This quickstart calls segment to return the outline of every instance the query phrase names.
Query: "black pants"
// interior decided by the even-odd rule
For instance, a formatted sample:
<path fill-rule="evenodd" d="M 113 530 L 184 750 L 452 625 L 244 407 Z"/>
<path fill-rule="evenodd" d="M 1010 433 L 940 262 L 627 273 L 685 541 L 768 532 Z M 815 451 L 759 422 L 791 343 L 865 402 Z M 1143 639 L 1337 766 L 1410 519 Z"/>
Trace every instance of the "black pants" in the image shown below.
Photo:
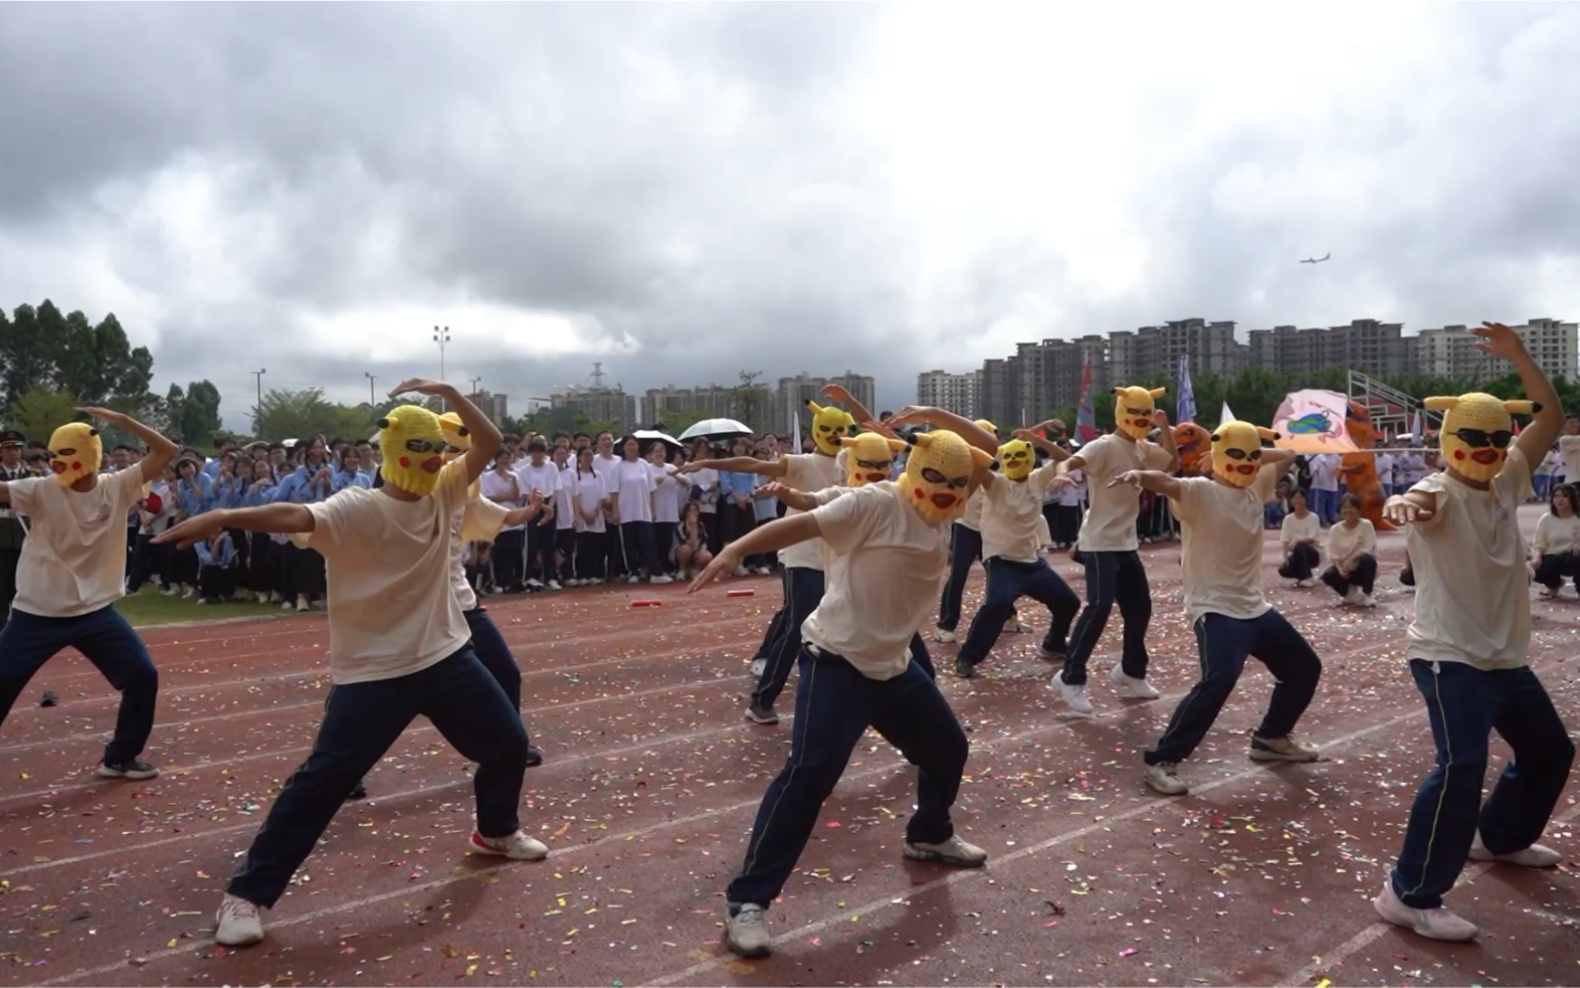
<path fill-rule="evenodd" d="M 264 533 L 251 533 L 247 585 L 250 590 L 260 593 L 273 593 L 279 590 L 277 557 L 281 549 Z"/>
<path fill-rule="evenodd" d="M 240 565 L 234 562 L 229 566 L 201 566 L 198 578 L 198 591 L 200 599 L 207 600 L 229 599 L 235 594 L 237 587 L 237 576 Z"/>
<path fill-rule="evenodd" d="M 633 573 L 639 564 L 639 560 L 628 560 L 625 546 L 621 533 L 621 525 L 606 518 L 605 563 L 605 575 L 613 577 L 618 577 Z"/>
<path fill-rule="evenodd" d="M 619 534 L 623 546 L 626 563 L 626 573 L 631 576 L 644 574 L 650 577 L 662 575 L 664 571 L 660 566 L 654 542 L 653 522 L 645 521 L 634 521 L 621 523 Z"/>
<path fill-rule="evenodd" d="M 1292 548 L 1278 572 L 1281 577 L 1298 581 L 1309 580 L 1313 575 L 1314 569 L 1320 562 L 1320 554 L 1317 548 L 1309 543 L 1297 543 Z"/>
<path fill-rule="evenodd" d="M 941 594 L 939 617 L 936 626 L 939 630 L 953 632 L 957 629 L 960 618 L 964 587 L 968 579 L 971 565 L 981 559 L 982 539 L 980 532 L 957 522 L 951 526 L 951 551 L 950 569 Z M 1009 617 L 1016 617 L 1019 611 L 1012 605 Z"/>
<path fill-rule="evenodd" d="M 324 597 L 327 589 L 325 563 L 324 558 L 316 550 L 300 547 L 288 541 L 288 556 L 291 570 L 292 588 L 295 597 L 311 599 Z"/>
<path fill-rule="evenodd" d="M 799 658 L 800 673 L 790 755 L 785 765 L 769 787 L 756 817 L 743 868 L 727 889 L 726 901 L 769 906 L 780 895 L 815 827 L 822 806 L 842 776 L 854 748 L 869 727 L 874 728 L 918 768 L 917 809 L 906 825 L 906 840 L 911 843 L 943 843 L 955 834 L 949 812 L 958 794 L 969 746 L 958 719 L 931 678 L 913 661 L 899 677 L 879 682 L 864 676 L 840 656 L 802 648 Z"/>
<path fill-rule="evenodd" d="M 575 560 L 577 536 L 573 528 L 567 527 L 557 527 L 554 534 L 554 550 L 557 555 L 556 562 L 556 571 L 561 582 L 568 580 L 576 576 Z"/>
<path fill-rule="evenodd" d="M 674 563 L 673 554 L 678 523 L 674 522 L 654 522 L 653 527 L 655 551 L 661 570 L 666 573 L 673 573 L 678 571 L 678 564 Z"/>
<path fill-rule="evenodd" d="M 16 572 L 22 550 L 18 549 L 0 549 L 0 625 L 4 624 L 8 617 L 16 592 Z"/>
<path fill-rule="evenodd" d="M 575 573 L 580 580 L 603 580 L 606 568 L 608 532 L 583 531 L 576 534 L 577 550 L 575 560 Z"/>
<path fill-rule="evenodd" d="M 770 645 L 766 664 L 752 695 L 752 705 L 762 708 L 772 708 L 787 682 L 790 673 L 802 651 L 801 627 L 805 620 L 817 607 L 823 595 L 825 583 L 823 570 L 804 567 L 787 567 L 782 572 L 784 603 L 779 635 Z"/>
<path fill-rule="evenodd" d="M 497 588 L 507 591 L 515 591 L 520 589 L 524 583 L 523 568 L 524 547 L 526 535 L 524 529 L 501 531 L 497 534 L 491 555 L 494 583 Z"/>
<path fill-rule="evenodd" d="M 1321 661 L 1301 634 L 1279 612 L 1271 609 L 1254 619 L 1238 619 L 1215 613 L 1206 614 L 1194 623 L 1202 678 L 1176 708 L 1161 739 L 1143 755 L 1147 764 L 1180 763 L 1190 756 L 1202 742 L 1242 674 L 1246 660 L 1251 656 L 1262 662 L 1276 681 L 1266 714 L 1255 735 L 1266 739 L 1288 737 L 1313 698 L 1322 671 Z"/>
<path fill-rule="evenodd" d="M 526 525 L 526 547 L 523 559 L 525 580 L 536 580 L 544 584 L 556 580 L 558 575 L 555 559 L 557 541 L 555 521 L 551 518 L 541 522 L 535 519 Z"/>
<path fill-rule="evenodd" d="M 722 543 L 728 545 L 749 533 L 755 528 L 755 511 L 751 504 L 741 505 L 720 502 L 718 513 L 719 524 L 722 529 Z"/>
<path fill-rule="evenodd" d="M 285 784 L 237 874 L 231 880 L 226 891 L 261 907 L 274 906 L 349 794 L 417 716 L 426 716 L 445 739 L 478 767 L 473 779 L 477 808 L 477 830 L 486 838 L 505 837 L 519 829 L 518 809 L 527 759 L 527 736 L 503 689 L 468 646 L 434 665 L 410 675 L 379 681 L 337 685 L 331 692 L 313 751 Z"/>
<path fill-rule="evenodd" d="M 142 755 L 154 723 L 159 676 L 138 634 L 112 605 L 84 615 L 64 618 L 44 617 L 16 611 L 0 633 L 0 726 L 27 684 L 47 661 L 66 648 L 75 648 L 98 669 L 121 696 L 114 736 L 105 749 L 104 762 L 111 765 L 130 761 Z"/>
<path fill-rule="evenodd" d="M 1565 552 L 1554 554 L 1545 554 L 1540 557 L 1535 574 L 1535 582 L 1555 591 L 1561 588 L 1564 578 L 1568 578 L 1580 585 L 1580 555 L 1573 552 Z"/>
<path fill-rule="evenodd" d="M 1149 663 L 1145 637 L 1152 611 L 1152 603 L 1145 569 L 1138 550 L 1123 551 L 1083 551 L 1082 560 L 1085 569 L 1086 603 L 1075 624 L 1062 674 L 1062 682 L 1072 685 L 1086 684 L 1088 661 L 1106 626 L 1113 607 L 1117 603 L 1123 622 L 1122 672 L 1132 678 L 1145 680 Z"/>
<path fill-rule="evenodd" d="M 152 535 L 139 532 L 133 542 L 128 572 L 127 592 L 133 594 L 137 593 L 156 571 L 155 564 L 155 548 L 151 543 Z"/>
<path fill-rule="evenodd" d="M 1049 505 L 1052 509 L 1049 521 L 1052 540 L 1056 546 L 1073 546 L 1078 539 L 1082 518 L 1082 508 L 1078 505 L 1065 505 L 1054 502 Z"/>
<path fill-rule="evenodd" d="M 1342 576 L 1335 566 L 1329 566 L 1321 576 L 1322 581 L 1342 597 L 1348 594 L 1352 587 L 1358 588 L 1362 593 L 1370 595 L 1373 591 L 1377 570 L 1377 560 L 1370 554 L 1362 554 L 1356 561 L 1353 571 L 1349 577 Z"/>
<path fill-rule="evenodd" d="M 957 654 L 957 661 L 976 666 L 984 662 L 1003 630 L 1005 624 L 1015 614 L 1015 602 L 1024 596 L 1042 603 L 1050 613 L 1050 625 L 1042 646 L 1044 651 L 1057 654 L 1066 652 L 1068 632 L 1080 606 L 1080 599 L 1058 574 L 1041 558 L 1029 563 L 994 557 L 986 561 L 987 585 L 984 601 L 973 618 L 965 641 Z"/>

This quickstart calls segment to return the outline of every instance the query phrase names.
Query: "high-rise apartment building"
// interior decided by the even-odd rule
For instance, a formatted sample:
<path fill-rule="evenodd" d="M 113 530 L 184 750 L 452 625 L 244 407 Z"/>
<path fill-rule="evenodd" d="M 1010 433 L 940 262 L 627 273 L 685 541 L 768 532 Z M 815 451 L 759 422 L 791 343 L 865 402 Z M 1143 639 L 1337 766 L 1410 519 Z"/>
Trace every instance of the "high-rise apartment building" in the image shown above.
<path fill-rule="evenodd" d="M 1409 341 L 1412 350 L 1410 358 L 1411 369 L 1418 373 L 1462 380 L 1484 380 L 1503 376 L 1512 372 L 1512 365 L 1477 349 L 1478 337 L 1465 325 L 1450 325 L 1439 328 L 1424 329 Z M 1580 372 L 1580 325 L 1549 318 L 1532 318 L 1526 324 L 1511 327 L 1521 338 L 1533 358 L 1546 374 L 1575 380 Z"/>
<path fill-rule="evenodd" d="M 550 397 L 551 405 L 554 410 L 566 409 L 575 414 L 581 414 L 594 423 L 609 423 L 615 431 L 630 431 L 639 427 L 636 397 L 625 393 L 621 388 L 570 386 L 554 391 Z"/>
<path fill-rule="evenodd" d="M 940 408 L 969 419 L 977 419 L 977 383 L 981 372 L 952 373 L 939 369 L 924 372 L 918 375 L 917 401 L 920 405 Z"/>
<path fill-rule="evenodd" d="M 772 431 L 780 435 L 788 435 L 794 432 L 793 423 L 801 416 L 803 436 L 807 435 L 807 426 L 809 419 L 805 417 L 807 402 L 827 403 L 827 398 L 820 391 L 827 384 L 837 384 L 843 387 L 875 416 L 883 411 L 875 407 L 875 378 L 848 371 L 844 375 L 832 377 L 814 377 L 804 372 L 793 377 L 779 379 L 775 391 L 772 413 L 769 417 L 772 423 Z"/>
<path fill-rule="evenodd" d="M 1400 323 L 1385 323 L 1372 319 L 1356 319 L 1348 325 L 1325 328 L 1298 328 L 1286 325 L 1249 332 L 1248 366 L 1298 375 L 1336 367 L 1349 369 L 1375 377 L 1405 373 L 1409 368 L 1409 345 Z"/>

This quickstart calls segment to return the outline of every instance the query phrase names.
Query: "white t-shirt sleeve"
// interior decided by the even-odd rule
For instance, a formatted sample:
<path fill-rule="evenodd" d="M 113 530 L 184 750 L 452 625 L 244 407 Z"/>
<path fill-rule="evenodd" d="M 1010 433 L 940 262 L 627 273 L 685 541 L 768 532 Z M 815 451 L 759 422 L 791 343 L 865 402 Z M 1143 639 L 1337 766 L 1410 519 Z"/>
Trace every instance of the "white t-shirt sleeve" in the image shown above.
<path fill-rule="evenodd" d="M 1173 500 L 1173 513 L 1177 519 L 1186 524 L 1193 524 L 1199 515 L 1201 500 L 1207 490 L 1207 486 L 1216 482 L 1205 478 L 1181 478 L 1178 482 L 1178 497 Z"/>
<path fill-rule="evenodd" d="M 1050 458 L 1047 462 L 1037 468 L 1029 475 L 1028 480 L 1040 494 L 1045 494 L 1057 475 L 1058 464 Z"/>
<path fill-rule="evenodd" d="M 1167 468 L 1171 459 L 1167 451 L 1160 445 L 1145 441 L 1142 445 L 1145 468 L 1149 470 L 1160 471 Z"/>
<path fill-rule="evenodd" d="M 1534 496 L 1531 465 L 1522 452 L 1517 446 L 1511 446 L 1503 468 L 1493 482 L 1499 487 L 1507 503 L 1519 504 Z"/>
<path fill-rule="evenodd" d="M 37 492 L 41 484 L 58 482 L 51 477 L 38 477 L 34 478 L 25 478 L 8 482 L 10 505 L 16 513 L 24 515 L 35 514 L 37 506 Z"/>
<path fill-rule="evenodd" d="M 128 512 L 144 497 L 142 472 L 140 467 L 133 467 L 111 475 L 107 482 L 110 486 L 114 511 Z"/>
<path fill-rule="evenodd" d="M 504 526 L 509 510 L 482 497 L 468 500 L 463 516 L 461 536 L 464 541 L 478 541 L 493 542 Z"/>
<path fill-rule="evenodd" d="M 832 551 L 839 554 L 847 554 L 868 540 L 881 524 L 883 510 L 888 506 L 876 499 L 894 495 L 879 489 L 851 490 L 847 496 L 838 497 L 812 511 L 811 515 L 817 520 L 822 538 Z"/>
<path fill-rule="evenodd" d="M 819 507 L 828 504 L 844 495 L 844 494 L 849 493 L 850 489 L 841 487 L 831 487 L 823 490 L 810 493 L 814 500 Z"/>
<path fill-rule="evenodd" d="M 322 501 L 310 502 L 305 505 L 315 521 L 312 532 L 292 534 L 292 539 L 298 546 L 313 549 L 326 555 L 345 539 L 352 537 L 350 530 L 356 513 L 354 502 L 358 500 L 360 488 L 350 487 L 343 490 Z"/>
<path fill-rule="evenodd" d="M 1083 469 L 1089 477 L 1108 479 L 1114 471 L 1112 453 L 1114 441 L 1106 436 L 1083 446 L 1078 454 L 1084 465 Z"/>

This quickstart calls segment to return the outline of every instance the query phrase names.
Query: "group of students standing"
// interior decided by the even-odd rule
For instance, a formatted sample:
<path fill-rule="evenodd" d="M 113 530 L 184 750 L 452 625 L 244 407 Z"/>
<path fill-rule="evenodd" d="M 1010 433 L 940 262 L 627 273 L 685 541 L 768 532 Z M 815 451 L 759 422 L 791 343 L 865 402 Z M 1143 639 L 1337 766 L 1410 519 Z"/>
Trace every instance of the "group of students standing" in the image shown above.
<path fill-rule="evenodd" d="M 1168 499 L 1182 525 L 1184 611 L 1196 635 L 1201 676 L 1141 760 L 1145 783 L 1168 796 L 1189 791 L 1176 770 L 1204 739 L 1251 657 L 1265 663 L 1276 682 L 1266 714 L 1249 741 L 1248 757 L 1263 762 L 1316 762 L 1320 752 L 1293 735 L 1320 682 L 1321 662 L 1302 634 L 1266 601 L 1262 576 L 1263 506 L 1293 458 L 1267 429 L 1230 421 L 1211 434 L 1211 476 L 1173 477 L 1169 430 L 1158 445 L 1142 437 L 1165 420 L 1146 389 L 1118 388 L 1116 433 L 1071 455 L 1030 429 L 1005 442 L 991 429 L 934 408 L 906 408 L 854 436 L 855 417 L 837 408 L 814 408 L 815 452 L 716 465 L 767 476 L 786 514 L 723 544 L 689 585 L 692 591 L 747 569 L 747 560 L 784 552 L 786 602 L 764 637 L 799 669 L 790 755 L 760 804 L 741 869 L 725 891 L 725 941 L 738 954 L 761 957 L 773 946 L 764 916 L 782 891 L 859 739 L 873 727 L 917 767 L 917 801 L 902 844 L 906 857 L 980 868 L 989 855 L 959 836 L 950 817 L 969 755 L 969 741 L 938 686 L 921 632 L 933 617 L 951 559 L 950 532 L 978 496 L 987 592 L 954 666 L 970 677 L 1024 596 L 1045 605 L 1052 620 L 1040 654 L 1061 667 L 1053 683 L 1077 712 L 1092 649 L 1115 605 L 1125 623 L 1123 657 L 1110 676 L 1129 695 L 1153 699 L 1144 639 L 1152 603 L 1134 533 L 1141 489 Z M 264 939 L 261 911 L 274 905 L 349 793 L 419 714 L 478 767 L 471 852 L 540 861 L 549 850 L 521 830 L 518 804 L 532 749 L 520 715 L 520 672 L 464 577 L 465 547 L 544 514 L 542 497 L 510 511 L 480 494 L 502 442 L 498 430 L 452 386 L 418 379 L 395 389 L 444 398 L 456 411 L 443 419 L 417 405 L 396 407 L 380 425 L 380 487 L 347 486 L 324 500 L 214 509 L 190 516 L 154 536 L 155 545 L 194 546 L 230 531 L 278 535 L 322 555 L 328 570 L 331 691 L 312 752 L 286 783 L 219 905 L 216 940 L 237 947 Z M 1508 327 L 1489 323 L 1477 331 L 1486 350 L 1513 363 L 1533 401 L 1505 402 L 1482 393 L 1427 401 L 1444 414 L 1442 470 L 1387 501 L 1388 520 L 1405 528 L 1419 588 L 1408 636 L 1410 674 L 1426 700 L 1438 759 L 1411 808 L 1401 854 L 1374 906 L 1383 919 L 1436 939 L 1469 940 L 1478 930 L 1442 903 L 1469 858 L 1550 868 L 1560 856 L 1537 843 L 1568 778 L 1575 747 L 1529 663 L 1530 617 L 1525 548 L 1514 512 L 1531 488 L 1531 464 L 1563 422 L 1552 387 Z M 152 726 L 157 676 L 138 637 L 114 609 L 125 573 L 125 516 L 178 453 L 172 442 L 116 412 L 83 410 L 133 431 L 150 451 L 136 468 L 101 476 L 95 431 L 82 422 L 61 427 L 51 441 L 56 476 L 0 482 L 0 500 L 30 519 L 12 619 L 0 634 L 0 723 L 37 669 L 64 647 L 77 647 L 123 695 L 116 733 L 98 769 L 107 778 L 148 779 L 158 772 L 140 757 Z M 1045 493 L 1069 484 L 1072 469 L 1084 472 L 1091 498 L 1076 544 L 1086 573 L 1086 607 L 1043 558 Z M 1481 792 L 1492 730 L 1504 735 L 1514 754 L 1484 804 Z M 772 712 L 773 697 L 754 693 L 752 712 Z M 1516 442 L 1511 414 L 1535 415 Z M 932 427 L 902 441 L 904 426 Z"/>

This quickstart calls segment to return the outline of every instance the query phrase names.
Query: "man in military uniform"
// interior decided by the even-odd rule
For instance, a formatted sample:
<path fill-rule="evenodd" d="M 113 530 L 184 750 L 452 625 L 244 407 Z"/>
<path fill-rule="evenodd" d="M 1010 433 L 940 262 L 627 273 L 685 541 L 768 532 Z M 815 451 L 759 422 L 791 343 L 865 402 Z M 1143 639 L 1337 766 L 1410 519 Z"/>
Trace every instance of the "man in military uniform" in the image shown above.
<path fill-rule="evenodd" d="M 7 503 L 0 506 L 0 628 L 9 620 L 12 601 L 16 592 L 16 572 L 26 531 L 22 521 Z M 0 481 L 10 481 L 27 477 L 31 474 L 23 460 L 25 436 L 18 431 L 8 430 L 0 433 Z"/>

